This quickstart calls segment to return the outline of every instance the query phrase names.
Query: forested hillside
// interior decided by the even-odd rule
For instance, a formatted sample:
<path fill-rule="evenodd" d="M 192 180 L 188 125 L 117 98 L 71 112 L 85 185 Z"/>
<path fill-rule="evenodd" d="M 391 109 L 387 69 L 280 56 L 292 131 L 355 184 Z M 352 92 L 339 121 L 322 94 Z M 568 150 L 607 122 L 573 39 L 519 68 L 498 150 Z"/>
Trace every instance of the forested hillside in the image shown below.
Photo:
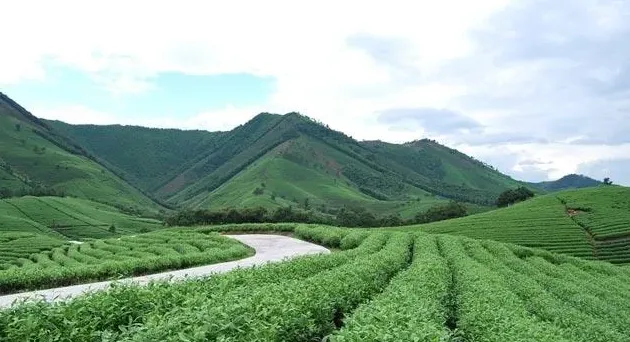
<path fill-rule="evenodd" d="M 0 92 L 0 176 L 2 180 L 0 184 L 1 197 L 28 195 L 67 195 L 110 204 L 133 212 L 157 213 L 160 206 L 140 191 L 127 183 L 106 167 L 98 163 L 95 158 L 77 143 L 55 130 L 43 121 L 37 118 Z"/>
<path fill-rule="evenodd" d="M 568 189 L 573 189 L 589 187 L 597 186 L 602 183 L 599 181 L 583 175 L 571 174 L 563 177 L 557 180 L 553 181 L 547 181 L 535 183 L 528 183 L 533 187 L 546 191 L 550 191 L 550 192 L 563 190 Z"/>
<path fill-rule="evenodd" d="M 221 132 L 211 132 L 195 130 L 186 131 L 174 129 L 159 129 L 131 126 L 112 125 L 108 126 L 84 125 L 72 125 L 57 121 L 47 121 L 52 127 L 71 138 L 114 169 L 118 170 L 122 176 L 132 183 L 146 191 L 153 192 L 178 175 L 218 146 L 225 134 Z"/>
<path fill-rule="evenodd" d="M 425 139 L 401 145 L 378 142 L 360 142 L 297 113 L 282 115 L 263 113 L 229 132 L 212 133 L 208 132 L 153 129 L 139 127 L 75 125 L 54 122 L 50 124 L 83 146 L 129 181 L 172 205 L 184 208 L 205 208 L 212 209 L 261 206 L 269 208 L 292 205 L 322 211 L 349 206 L 369 208 L 379 213 L 397 213 L 408 217 L 437 203 L 452 200 L 491 206 L 501 192 L 522 184 L 487 165 L 457 151 Z"/>

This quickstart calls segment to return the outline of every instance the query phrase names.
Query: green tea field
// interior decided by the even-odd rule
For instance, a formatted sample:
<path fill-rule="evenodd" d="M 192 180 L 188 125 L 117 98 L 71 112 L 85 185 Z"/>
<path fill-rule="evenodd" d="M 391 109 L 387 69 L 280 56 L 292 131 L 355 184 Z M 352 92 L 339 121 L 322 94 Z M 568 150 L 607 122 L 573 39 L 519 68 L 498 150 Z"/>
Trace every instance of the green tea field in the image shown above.
<path fill-rule="evenodd" d="M 0 200 L 0 232 L 24 232 L 41 234 L 62 239 L 79 240 L 86 238 L 100 238 L 115 237 L 123 235 L 150 231 L 161 228 L 162 224 L 159 220 L 136 217 L 126 214 L 115 208 L 108 205 L 87 200 L 69 197 L 40 197 L 27 196 L 23 197 Z"/>
<path fill-rule="evenodd" d="M 23 246 L 31 241 L 26 234 L 11 241 L 6 245 L 2 244 L 2 262 L 0 266 L 0 293 L 7 293 L 29 289 L 46 288 L 156 272 L 164 270 L 185 268 L 198 265 L 209 264 L 237 259 L 252 255 L 253 251 L 239 242 L 210 231 L 192 230 L 164 230 L 156 232 L 99 240 L 91 240 L 84 243 L 64 243 L 60 241 L 50 242 L 47 246 L 43 239 L 39 245 Z"/>
<path fill-rule="evenodd" d="M 630 187 L 603 186 L 576 190 L 568 190 L 553 194 L 536 197 L 530 200 L 509 207 L 461 218 L 421 225 L 398 228 L 393 229 L 405 231 L 421 231 L 433 233 L 462 235 L 482 239 L 489 239 L 517 244 L 525 246 L 543 248 L 556 253 L 562 253 L 589 259 L 597 259 L 621 264 L 630 262 Z"/>
<path fill-rule="evenodd" d="M 5 341 L 283 341 L 429 341 L 627 341 L 630 331 L 630 270 L 603 262 L 584 260 L 543 250 L 484 240 L 434 234 L 357 230 L 304 225 L 296 227 L 294 235 L 341 250 L 332 254 L 300 257 L 290 261 L 237 270 L 221 275 L 181 282 L 156 282 L 143 287 L 124 285 L 52 305 L 44 302 L 23 303 L 0 312 L 0 340 Z"/>

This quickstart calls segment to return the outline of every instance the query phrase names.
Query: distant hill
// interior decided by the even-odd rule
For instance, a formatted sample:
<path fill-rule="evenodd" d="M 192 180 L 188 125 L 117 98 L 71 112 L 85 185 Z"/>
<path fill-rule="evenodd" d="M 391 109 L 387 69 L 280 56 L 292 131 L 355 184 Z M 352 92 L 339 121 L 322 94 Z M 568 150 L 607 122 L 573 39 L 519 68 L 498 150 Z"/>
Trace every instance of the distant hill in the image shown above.
<path fill-rule="evenodd" d="M 509 207 L 456 219 L 427 224 L 393 229 L 408 230 L 421 230 L 426 232 L 462 235 L 480 239 L 489 239 L 518 244 L 531 247 L 540 247 L 556 253 L 562 253 L 589 259 L 595 259 L 618 263 L 630 263 L 630 188 L 618 186 L 603 186 L 561 191 L 556 193 L 538 196 Z"/>
<path fill-rule="evenodd" d="M 597 186 L 603 183 L 589 177 L 583 175 L 573 174 L 569 174 L 557 180 L 553 181 L 547 181 L 535 183 L 528 183 L 533 187 L 546 191 L 551 192 L 569 189 L 573 189 L 589 187 Z"/>
<path fill-rule="evenodd" d="M 428 139 L 400 145 L 374 141 L 360 142 L 296 112 L 283 115 L 263 113 L 229 132 L 181 131 L 122 126 L 69 125 L 59 122 L 48 123 L 80 144 L 129 181 L 165 201 L 182 207 L 203 208 L 247 207 L 256 206 L 273 207 L 291 205 L 309 207 L 323 211 L 348 205 L 362 206 L 381 212 L 398 212 L 406 216 L 438 202 L 452 199 L 466 202 L 486 205 L 493 204 L 495 199 L 502 191 L 523 184 L 472 158 Z"/>
<path fill-rule="evenodd" d="M 492 205 L 501 192 L 524 184 L 471 157 L 427 139 L 401 144 L 393 144 L 377 141 L 359 141 L 298 113 L 279 114 L 261 113 L 248 122 L 228 132 L 192 131 L 125 126 L 72 125 L 57 121 L 39 120 L 5 96 L 3 119 L 7 121 L 1 134 L 9 142 L 3 147 L 11 155 L 0 170 L 0 175 L 12 189 L 28 186 L 24 181 L 25 170 L 35 173 L 27 178 L 75 196 L 109 203 L 124 202 L 144 207 L 160 208 L 150 198 L 174 207 L 218 209 L 222 208 L 262 206 L 266 207 L 293 206 L 325 212 L 348 206 L 364 207 L 376 214 L 396 213 L 409 217 L 440 202 L 455 200 L 475 205 Z M 16 153 L 28 152 L 22 163 L 49 163 L 33 171 L 19 165 Z M 69 179 L 62 185 L 54 180 L 62 175 Z M 55 159 L 45 157 L 47 152 L 54 150 Z M 75 163 L 63 162 L 63 158 L 74 158 Z M 29 140 L 38 137 L 39 145 Z M 16 124 L 23 125 L 23 130 L 16 129 Z"/>
<path fill-rule="evenodd" d="M 30 193 L 47 194 L 64 194 L 110 204 L 133 211 L 157 212 L 160 206 L 139 190 L 133 187 L 97 161 L 85 148 L 36 117 L 2 93 L 0 93 L 0 189 L 3 197 Z"/>

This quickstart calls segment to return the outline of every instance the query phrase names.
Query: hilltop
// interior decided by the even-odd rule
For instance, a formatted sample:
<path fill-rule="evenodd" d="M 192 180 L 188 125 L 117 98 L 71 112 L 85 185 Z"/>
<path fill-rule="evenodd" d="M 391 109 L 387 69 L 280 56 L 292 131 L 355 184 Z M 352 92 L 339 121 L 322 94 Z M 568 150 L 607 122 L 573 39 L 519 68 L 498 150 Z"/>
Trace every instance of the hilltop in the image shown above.
<path fill-rule="evenodd" d="M 535 183 L 527 183 L 531 186 L 535 188 L 550 192 L 563 190 L 570 189 L 574 189 L 597 186 L 603 183 L 590 177 L 582 175 L 574 174 L 570 174 L 554 181 L 547 181 Z"/>

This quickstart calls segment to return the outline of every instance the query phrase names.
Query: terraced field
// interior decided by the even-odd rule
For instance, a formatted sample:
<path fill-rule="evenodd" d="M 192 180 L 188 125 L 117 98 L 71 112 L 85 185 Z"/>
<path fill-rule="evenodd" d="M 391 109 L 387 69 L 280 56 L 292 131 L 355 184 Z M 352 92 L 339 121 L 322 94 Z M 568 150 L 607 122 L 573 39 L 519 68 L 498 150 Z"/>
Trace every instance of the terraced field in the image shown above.
<path fill-rule="evenodd" d="M 54 237 L 35 233 L 11 232 L 3 232 L 0 236 L 0 268 L 5 269 L 11 264 L 15 265 L 19 264 L 19 259 L 28 259 L 31 255 L 56 248 L 67 244 L 68 242 Z"/>
<path fill-rule="evenodd" d="M 584 258 L 603 260 L 615 263 L 630 263 L 630 188 L 613 186 L 599 187 L 565 191 L 553 194 L 537 197 L 510 207 L 461 218 L 427 224 L 392 229 L 407 231 L 423 231 L 433 233 L 462 235 L 480 239 L 489 239 L 532 247 L 538 247 L 557 253 L 561 253 Z"/>
<path fill-rule="evenodd" d="M 68 197 L 39 197 L 25 196 L 25 197 L 0 200 L 0 232 L 25 232 L 41 234 L 62 239 L 79 240 L 87 238 L 99 238 L 116 237 L 120 235 L 151 231 L 162 227 L 161 221 L 137 217 L 125 214 L 113 207 L 103 204 L 81 199 Z"/>
<path fill-rule="evenodd" d="M 143 287 L 122 286 L 52 305 L 43 302 L 25 303 L 0 312 L 0 341 L 44 340 L 51 341 L 85 341 L 89 340 L 126 341 L 338 341 L 626 341 L 630 331 L 630 270 L 598 261 L 587 261 L 538 249 L 453 236 L 381 231 L 349 230 L 328 227 L 300 226 L 294 231 L 297 236 L 343 249 L 336 253 L 298 258 L 287 262 L 234 271 L 223 275 L 176 283 L 160 282 Z"/>
<path fill-rule="evenodd" d="M 558 198 L 566 205 L 572 219 L 585 230 L 593 248 L 595 256 L 600 259 L 616 263 L 630 263 L 630 188 L 622 187 L 607 187 L 603 188 L 586 189 L 578 191 L 568 191 L 558 194 Z"/>
<path fill-rule="evenodd" d="M 99 280 L 149 273 L 170 269 L 176 269 L 237 259 L 254 254 L 252 249 L 235 240 L 224 237 L 215 232 L 186 230 L 164 231 L 100 240 L 92 240 L 81 244 L 64 242 L 60 240 L 34 240 L 25 233 L 1 245 L 0 282 L 0 294 L 29 289 L 46 288 Z"/>

